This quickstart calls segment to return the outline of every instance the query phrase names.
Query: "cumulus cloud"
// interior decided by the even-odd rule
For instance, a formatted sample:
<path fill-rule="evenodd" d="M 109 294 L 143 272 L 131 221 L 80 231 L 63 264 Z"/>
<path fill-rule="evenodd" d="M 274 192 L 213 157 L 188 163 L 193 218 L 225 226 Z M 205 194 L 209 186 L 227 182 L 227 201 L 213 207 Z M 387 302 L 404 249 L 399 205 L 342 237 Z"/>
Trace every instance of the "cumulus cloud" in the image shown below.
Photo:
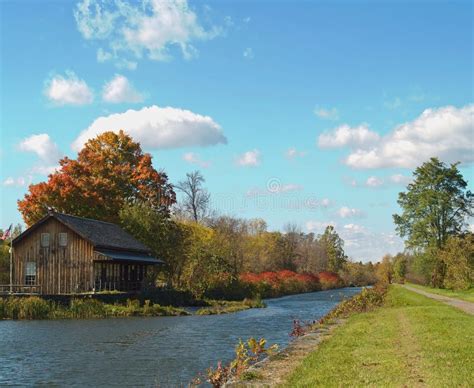
<path fill-rule="evenodd" d="M 305 223 L 306 230 L 313 233 L 318 234 L 322 234 L 326 228 L 328 226 L 332 226 L 336 228 L 337 224 L 335 221 L 326 221 L 310 220 Z"/>
<path fill-rule="evenodd" d="M 369 261 L 379 261 L 387 253 L 393 255 L 404 250 L 403 241 L 393 233 L 381 232 L 374 231 L 362 225 L 351 223 L 341 225 L 333 221 L 318 221 L 312 220 L 306 222 L 306 228 L 308 232 L 312 232 L 318 234 L 322 234 L 327 225 L 332 225 L 344 241 L 344 249 L 347 255 L 353 260 L 366 262 Z"/>
<path fill-rule="evenodd" d="M 16 178 L 11 177 L 7 177 L 3 182 L 3 186 L 10 187 L 21 187 L 25 186 L 31 182 L 31 178 L 30 176 L 27 182 L 27 179 L 21 176 Z"/>
<path fill-rule="evenodd" d="M 376 133 L 370 130 L 367 125 L 364 124 L 356 127 L 352 127 L 345 125 L 340 126 L 331 131 L 323 133 L 318 137 L 318 144 L 320 148 L 333 148 L 348 147 L 353 148 L 357 147 L 366 148 L 376 143 L 380 140 L 380 136 Z"/>
<path fill-rule="evenodd" d="M 142 94 L 135 90 L 133 86 L 126 77 L 121 75 L 117 74 L 113 79 L 105 84 L 103 90 L 102 97 L 105 102 L 116 103 L 135 103 L 142 102 L 144 98 Z"/>
<path fill-rule="evenodd" d="M 187 0 L 171 0 L 167 1 L 153 0 L 138 2 L 119 0 L 83 0 L 77 4 L 74 12 L 77 28 L 84 38 L 101 42 L 106 48 L 99 47 L 97 58 L 100 62 L 114 60 L 118 64 L 124 58 L 130 61 L 130 57 L 138 59 L 145 57 L 156 61 L 169 60 L 172 56 L 172 49 L 177 48 L 185 59 L 189 59 L 197 55 L 197 49 L 192 45 L 196 41 L 211 40 L 223 32 L 222 28 L 214 26 L 204 28 L 197 15 L 188 5 Z"/>
<path fill-rule="evenodd" d="M 49 135 L 44 133 L 44 134 L 33 135 L 26 138 L 17 146 L 22 152 L 31 152 L 37 155 L 40 160 L 31 168 L 30 173 L 35 174 L 48 175 L 55 171 L 59 168 L 59 161 L 63 155 L 56 143 L 52 141 Z M 19 185 L 17 180 L 17 185 Z"/>
<path fill-rule="evenodd" d="M 325 108 L 320 107 L 316 107 L 314 111 L 314 114 L 318 117 L 322 119 L 333 120 L 337 120 L 338 118 L 338 112 L 336 108 L 327 109 Z"/>
<path fill-rule="evenodd" d="M 297 150 L 295 147 L 290 147 L 285 153 L 285 157 L 289 159 L 294 159 L 300 157 L 304 157 L 306 154 L 306 152 Z"/>
<path fill-rule="evenodd" d="M 166 149 L 190 146 L 208 146 L 228 143 L 221 127 L 210 117 L 194 113 L 188 110 L 170 107 L 159 107 L 155 105 L 137 110 L 128 110 L 124 112 L 100 117 L 93 121 L 89 127 L 80 133 L 72 145 L 73 150 L 79 151 L 86 141 L 106 131 L 113 131 L 117 132 L 122 129 L 145 147 L 151 149 Z"/>
<path fill-rule="evenodd" d="M 206 168 L 210 166 L 210 162 L 202 160 L 198 155 L 192 152 L 188 152 L 183 155 L 183 160 L 191 164 L 195 164 L 203 168 Z"/>
<path fill-rule="evenodd" d="M 371 187 L 379 187 L 383 185 L 384 183 L 383 179 L 379 178 L 375 176 L 370 176 L 366 181 L 366 186 Z"/>
<path fill-rule="evenodd" d="M 62 156 L 62 155 L 56 143 L 54 143 L 48 134 L 44 133 L 43 134 L 33 135 L 26 138 L 20 142 L 19 147 L 20 150 L 26 152 L 32 152 L 36 154 L 42 161 L 49 163 L 57 163 Z"/>
<path fill-rule="evenodd" d="M 86 82 L 78 78 L 74 72 L 67 71 L 65 76 L 59 75 L 54 76 L 46 82 L 46 86 L 44 92 L 45 96 L 52 102 L 57 105 L 85 105 L 93 102 L 93 93 L 86 83 Z"/>
<path fill-rule="evenodd" d="M 402 174 L 395 174 L 390 176 L 390 180 L 392 183 L 405 186 L 409 184 L 412 180 L 412 178 L 410 177 L 408 177 Z"/>
<path fill-rule="evenodd" d="M 254 150 L 248 151 L 237 157 L 236 162 L 237 165 L 245 167 L 255 167 L 260 165 L 261 161 L 261 154 L 259 150 L 255 149 Z"/>
<path fill-rule="evenodd" d="M 363 214 L 361 210 L 353 208 L 350 208 L 346 206 L 342 206 L 337 212 L 340 218 L 350 218 L 361 217 Z"/>
<path fill-rule="evenodd" d="M 391 167 L 414 168 L 422 163 L 435 156 L 446 162 L 455 162 L 472 163 L 474 159 L 473 149 L 474 145 L 474 122 L 473 118 L 474 112 L 474 103 L 461 108 L 450 106 L 443 107 L 436 109 L 427 109 L 416 119 L 398 126 L 388 134 L 377 141 L 373 147 L 361 147 L 350 153 L 344 162 L 351 167 L 361 169 L 382 168 Z M 354 145 L 340 142 L 337 146 L 344 146 L 348 145 L 355 149 Z"/>

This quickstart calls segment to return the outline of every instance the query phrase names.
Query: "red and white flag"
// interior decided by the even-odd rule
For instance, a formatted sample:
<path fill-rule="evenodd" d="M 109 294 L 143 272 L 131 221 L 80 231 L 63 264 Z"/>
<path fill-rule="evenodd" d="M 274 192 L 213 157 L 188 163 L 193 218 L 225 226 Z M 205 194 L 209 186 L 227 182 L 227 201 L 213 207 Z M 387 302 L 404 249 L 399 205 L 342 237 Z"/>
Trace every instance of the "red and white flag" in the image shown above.
<path fill-rule="evenodd" d="M 2 240 L 6 240 L 9 236 L 10 238 L 12 227 L 13 224 L 11 224 L 9 228 L 5 231 L 4 232 L 1 238 Z"/>

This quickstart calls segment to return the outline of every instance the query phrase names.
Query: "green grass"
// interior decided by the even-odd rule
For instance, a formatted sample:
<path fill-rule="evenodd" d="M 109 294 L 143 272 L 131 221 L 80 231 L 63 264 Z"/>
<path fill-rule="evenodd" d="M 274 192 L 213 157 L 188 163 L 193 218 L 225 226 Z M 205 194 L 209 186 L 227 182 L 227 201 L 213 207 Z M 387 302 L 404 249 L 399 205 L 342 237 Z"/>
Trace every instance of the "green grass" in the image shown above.
<path fill-rule="evenodd" d="M 210 306 L 199 309 L 196 313 L 196 315 L 214 315 L 231 313 L 249 309 L 252 308 L 262 308 L 266 307 L 260 298 L 254 299 L 245 299 L 242 301 L 236 301 L 214 300 L 205 300 Z"/>
<path fill-rule="evenodd" d="M 436 294 L 445 296 L 464 300 L 474 302 L 474 288 L 470 288 L 469 290 L 454 291 L 452 290 L 435 288 L 424 286 L 419 285 L 411 283 L 407 283 L 407 285 L 429 292 Z"/>
<path fill-rule="evenodd" d="M 385 306 L 372 312 L 355 314 L 348 319 L 346 323 L 337 328 L 332 336 L 326 340 L 297 367 L 286 382 L 285 387 L 360 387 L 371 386 L 396 387 L 409 386 L 452 387 L 471 387 L 474 380 L 474 317 L 454 308 L 397 286 L 391 286 L 386 297 Z"/>

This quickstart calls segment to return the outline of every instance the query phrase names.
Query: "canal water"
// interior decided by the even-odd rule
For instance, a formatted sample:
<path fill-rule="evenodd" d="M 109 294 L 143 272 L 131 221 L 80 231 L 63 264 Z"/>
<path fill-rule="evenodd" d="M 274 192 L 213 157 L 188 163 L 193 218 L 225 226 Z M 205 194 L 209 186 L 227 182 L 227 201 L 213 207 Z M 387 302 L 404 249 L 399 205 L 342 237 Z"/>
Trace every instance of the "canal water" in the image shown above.
<path fill-rule="evenodd" d="M 320 318 L 345 297 L 350 297 L 361 290 L 357 288 L 341 289 L 296 295 L 266 300 L 267 309 L 253 309 L 227 315 L 171 317 L 101 319 L 87 320 L 23 321 L 0 321 L 0 386 L 49 386 L 107 387 L 111 386 L 184 387 L 200 372 L 216 364 L 218 360 L 228 361 L 233 358 L 235 345 L 240 338 L 265 337 L 269 344 L 277 343 L 280 347 L 288 344 L 293 319 L 312 320 Z"/>

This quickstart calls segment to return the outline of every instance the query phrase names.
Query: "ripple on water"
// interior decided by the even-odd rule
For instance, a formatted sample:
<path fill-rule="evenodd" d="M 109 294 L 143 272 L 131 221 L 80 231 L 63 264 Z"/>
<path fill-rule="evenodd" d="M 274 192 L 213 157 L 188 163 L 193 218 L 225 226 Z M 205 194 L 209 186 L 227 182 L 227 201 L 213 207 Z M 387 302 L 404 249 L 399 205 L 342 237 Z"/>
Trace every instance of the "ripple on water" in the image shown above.
<path fill-rule="evenodd" d="M 277 343 L 281 346 L 288 344 L 293 319 L 309 320 L 318 319 L 336 305 L 343 298 L 359 292 L 358 288 L 348 288 L 335 291 L 325 291 L 266 300 L 267 309 L 253 309 L 225 315 L 84 320 L 38 321 L 4 321 L 0 323 L 0 385 L 41 386 L 92 386 L 96 387 L 115 386 L 184 386 L 201 371 L 221 360 L 227 361 L 233 357 L 234 347 L 239 338 L 245 339 L 251 336 L 267 338 L 269 343 Z"/>

